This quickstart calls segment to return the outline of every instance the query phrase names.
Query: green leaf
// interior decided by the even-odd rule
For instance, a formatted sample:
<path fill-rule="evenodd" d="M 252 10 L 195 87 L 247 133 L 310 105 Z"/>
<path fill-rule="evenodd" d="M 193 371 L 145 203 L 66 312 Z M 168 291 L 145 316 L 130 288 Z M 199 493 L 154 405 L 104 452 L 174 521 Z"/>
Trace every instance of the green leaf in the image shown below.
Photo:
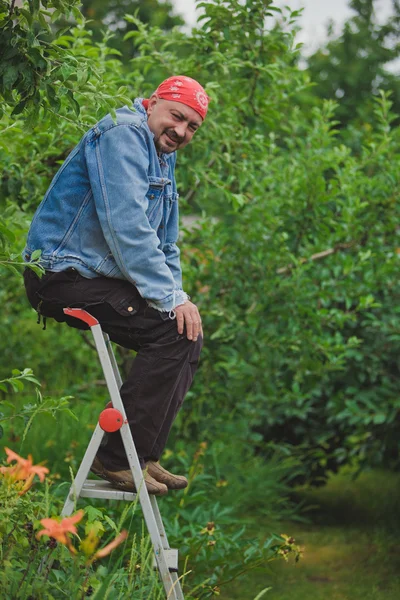
<path fill-rule="evenodd" d="M 32 13 L 23 8 L 18 8 L 19 12 L 26 20 L 29 26 L 32 26 L 33 20 Z"/>
<path fill-rule="evenodd" d="M 265 588 L 253 599 L 256 600 L 261 600 L 262 597 L 269 591 L 273 589 L 272 587 L 267 587 L 269 588 Z"/>
<path fill-rule="evenodd" d="M 103 524 L 101 521 L 97 520 L 93 520 L 85 525 L 85 533 L 87 536 L 89 532 L 93 532 L 97 536 L 100 534 L 104 533 L 105 529 Z"/>
<path fill-rule="evenodd" d="M 86 506 L 84 510 L 87 516 L 89 524 L 90 523 L 92 523 L 98 520 L 103 518 L 103 512 L 100 510 L 92 506 Z"/>
<path fill-rule="evenodd" d="M 25 100 L 20 101 L 13 110 L 11 114 L 11 116 L 15 116 L 22 113 L 25 108 L 27 105 L 29 100 L 27 99 L 23 99 Z"/>
<path fill-rule="evenodd" d="M 5 88 L 9 88 L 10 89 L 12 88 L 14 83 L 18 77 L 19 73 L 18 67 L 12 65 L 7 67 L 4 73 L 3 78 L 3 84 Z"/>
<path fill-rule="evenodd" d="M 49 23 L 42 11 L 39 11 L 38 15 L 38 19 L 40 24 L 45 31 L 50 32 L 51 32 L 51 28 Z"/>
<path fill-rule="evenodd" d="M 42 254 L 42 250 L 40 249 L 38 249 L 33 251 L 31 256 L 31 260 L 34 261 L 40 258 L 41 254 Z"/>
<path fill-rule="evenodd" d="M 112 519 L 107 516 L 109 515 L 104 514 L 103 516 L 104 520 L 108 523 L 113 530 L 118 533 L 118 528 L 116 524 Z"/>
<path fill-rule="evenodd" d="M 387 419 L 386 415 L 382 413 L 379 413 L 374 415 L 372 420 L 374 424 L 379 425 L 385 423 Z"/>

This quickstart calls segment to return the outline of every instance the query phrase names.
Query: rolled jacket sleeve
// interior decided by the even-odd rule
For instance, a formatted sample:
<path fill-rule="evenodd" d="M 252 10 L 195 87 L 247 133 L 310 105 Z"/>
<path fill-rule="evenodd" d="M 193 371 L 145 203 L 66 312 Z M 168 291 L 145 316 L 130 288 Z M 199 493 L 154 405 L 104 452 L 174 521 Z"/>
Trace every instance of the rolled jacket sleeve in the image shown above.
<path fill-rule="evenodd" d="M 160 247 L 160 241 L 147 216 L 149 181 L 148 175 L 149 159 L 148 141 L 140 127 L 124 124 L 111 127 L 90 141 L 86 147 L 86 162 L 96 210 L 105 239 L 122 274 L 137 287 L 141 296 L 147 300 L 150 305 L 161 311 L 168 311 L 187 300 L 187 296 L 176 281 L 176 258 L 169 264 L 169 252 L 165 253 Z M 170 256 L 176 254 L 175 250 Z"/>

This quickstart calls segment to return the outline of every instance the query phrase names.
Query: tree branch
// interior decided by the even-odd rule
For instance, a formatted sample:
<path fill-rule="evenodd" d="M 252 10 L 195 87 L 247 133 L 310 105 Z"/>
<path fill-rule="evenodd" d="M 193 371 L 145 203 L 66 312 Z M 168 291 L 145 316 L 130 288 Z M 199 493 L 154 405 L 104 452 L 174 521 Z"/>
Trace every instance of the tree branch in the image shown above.
<path fill-rule="evenodd" d="M 104 387 L 107 385 L 106 381 L 102 379 L 97 379 L 99 380 L 94 380 L 87 383 L 81 384 L 77 389 L 78 392 L 83 391 L 87 389 L 89 389 L 93 386 L 97 386 Z"/>
<path fill-rule="evenodd" d="M 92 349 L 97 351 L 97 349 L 94 343 L 91 342 L 87 336 L 86 332 L 81 330 L 80 332 L 84 342 Z"/>
<path fill-rule="evenodd" d="M 341 243 L 337 244 L 334 248 L 330 248 L 321 252 L 312 255 L 308 258 L 301 258 L 299 261 L 300 265 L 310 261 L 314 261 L 322 259 L 326 257 L 334 254 L 341 250 L 349 249 L 357 243 L 356 241 L 352 241 L 347 243 Z M 276 274 L 282 274 L 286 273 L 295 267 L 292 263 L 276 270 Z"/>
<path fill-rule="evenodd" d="M 201 182 L 202 181 L 198 180 L 194 187 L 191 189 L 185 199 L 185 201 L 189 203 L 195 194 Z M 216 160 L 215 156 L 214 158 L 211 159 L 207 165 L 207 169 L 210 169 L 214 164 Z"/>

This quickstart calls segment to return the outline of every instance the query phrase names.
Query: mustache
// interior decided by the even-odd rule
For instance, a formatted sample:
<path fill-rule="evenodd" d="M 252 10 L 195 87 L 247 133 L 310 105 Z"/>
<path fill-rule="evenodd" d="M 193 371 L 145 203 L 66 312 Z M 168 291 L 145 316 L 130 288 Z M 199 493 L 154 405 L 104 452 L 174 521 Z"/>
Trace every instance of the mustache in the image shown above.
<path fill-rule="evenodd" d="M 178 136 L 174 130 L 170 129 L 167 129 L 163 132 L 166 133 L 174 142 L 178 143 L 182 143 L 186 137 Z"/>

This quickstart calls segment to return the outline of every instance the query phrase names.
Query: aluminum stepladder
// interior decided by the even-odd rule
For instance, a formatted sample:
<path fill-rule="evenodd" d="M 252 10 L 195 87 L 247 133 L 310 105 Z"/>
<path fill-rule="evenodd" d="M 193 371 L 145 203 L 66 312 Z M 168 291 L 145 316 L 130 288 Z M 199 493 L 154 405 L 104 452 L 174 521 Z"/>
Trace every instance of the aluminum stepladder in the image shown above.
<path fill-rule="evenodd" d="M 112 407 L 104 409 L 100 415 L 99 420 L 70 489 L 62 511 L 62 516 L 71 516 L 78 499 L 82 497 L 132 501 L 138 496 L 146 525 L 154 551 L 156 564 L 165 590 L 167 600 L 184 600 L 183 594 L 178 576 L 178 551 L 170 548 L 156 499 L 154 495 L 149 495 L 143 478 L 143 474 L 119 391 L 122 384 L 121 378 L 109 337 L 102 330 L 98 321 L 86 311 L 81 309 L 65 308 L 64 313 L 85 322 L 90 327 L 103 371 L 111 401 Z M 120 432 L 136 488 L 137 494 L 116 489 L 108 482 L 87 479 L 92 464 L 105 432 L 121 431 Z"/>

